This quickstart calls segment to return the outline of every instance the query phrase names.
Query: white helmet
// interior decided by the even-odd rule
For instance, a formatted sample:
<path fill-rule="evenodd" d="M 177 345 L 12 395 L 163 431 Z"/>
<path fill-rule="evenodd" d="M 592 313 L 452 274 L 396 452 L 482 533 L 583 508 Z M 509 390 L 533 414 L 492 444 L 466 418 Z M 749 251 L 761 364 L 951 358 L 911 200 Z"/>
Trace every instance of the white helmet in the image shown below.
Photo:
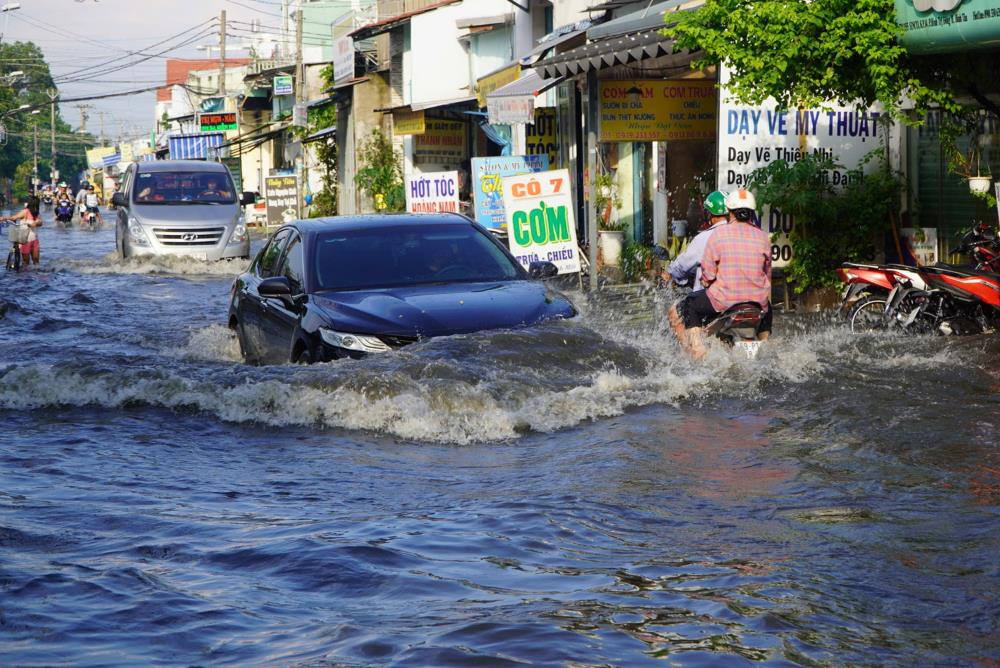
<path fill-rule="evenodd" d="M 743 189 L 733 191 L 726 197 L 725 204 L 727 209 L 731 211 L 742 209 L 756 210 L 756 204 L 754 195 L 750 191 Z"/>

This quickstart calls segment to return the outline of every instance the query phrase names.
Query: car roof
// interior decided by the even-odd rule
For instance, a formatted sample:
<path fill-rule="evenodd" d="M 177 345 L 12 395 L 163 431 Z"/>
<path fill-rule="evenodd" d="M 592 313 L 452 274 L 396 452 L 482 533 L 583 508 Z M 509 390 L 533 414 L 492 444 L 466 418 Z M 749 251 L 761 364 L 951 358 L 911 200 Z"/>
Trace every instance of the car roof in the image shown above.
<path fill-rule="evenodd" d="M 418 214 L 400 213 L 398 214 L 379 214 L 324 217 L 294 221 L 292 224 L 303 233 L 312 234 L 334 229 L 344 231 L 352 231 L 404 225 L 415 225 L 442 224 L 460 226 L 475 225 L 472 220 L 462 215 L 455 213 Z"/>
<path fill-rule="evenodd" d="M 227 171 L 226 166 L 221 163 L 197 160 L 159 160 L 155 161 L 147 161 L 137 163 L 138 167 L 136 171 L 144 173 L 189 171 L 192 172 L 216 172 L 223 173 Z"/>

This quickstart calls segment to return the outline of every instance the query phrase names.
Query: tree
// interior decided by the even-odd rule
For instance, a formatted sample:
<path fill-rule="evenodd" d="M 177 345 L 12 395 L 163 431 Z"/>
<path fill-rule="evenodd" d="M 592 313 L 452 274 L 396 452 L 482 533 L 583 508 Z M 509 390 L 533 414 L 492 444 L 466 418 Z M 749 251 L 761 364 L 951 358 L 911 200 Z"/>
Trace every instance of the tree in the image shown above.
<path fill-rule="evenodd" d="M 894 0 L 708 0 L 698 10 L 667 15 L 677 23 L 664 29 L 666 34 L 675 38 L 678 47 L 701 53 L 694 63 L 695 68 L 724 63 L 733 70 L 729 90 L 742 104 L 758 104 L 773 96 L 782 108 L 815 107 L 831 101 L 867 106 L 880 101 L 890 113 L 898 115 L 906 97 L 912 100 L 918 118 L 935 105 L 957 112 L 956 94 L 972 94 L 979 85 L 972 69 L 956 69 L 967 55 L 927 58 L 911 56 L 899 42 L 903 29 L 895 23 Z"/>
<path fill-rule="evenodd" d="M 405 210 L 405 198 L 400 157 L 394 149 L 388 138 L 379 129 L 374 129 L 369 138 L 362 146 L 358 154 L 364 167 L 357 170 L 355 179 L 361 190 L 371 198 L 377 211 L 396 212 Z"/>

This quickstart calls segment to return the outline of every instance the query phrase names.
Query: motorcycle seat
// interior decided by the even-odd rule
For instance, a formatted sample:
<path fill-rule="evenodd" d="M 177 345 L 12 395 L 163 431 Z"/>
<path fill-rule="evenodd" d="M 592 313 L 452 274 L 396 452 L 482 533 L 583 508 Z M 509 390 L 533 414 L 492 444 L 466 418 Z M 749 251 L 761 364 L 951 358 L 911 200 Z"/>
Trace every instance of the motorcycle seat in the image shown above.
<path fill-rule="evenodd" d="M 1000 275 L 993 272 L 979 270 L 965 266 L 948 265 L 940 263 L 932 267 L 923 267 L 924 271 L 930 274 L 945 274 L 960 277 L 972 277 L 981 276 L 996 281 L 1000 281 Z"/>
<path fill-rule="evenodd" d="M 868 269 L 879 269 L 881 266 L 874 264 L 861 263 L 845 262 L 841 264 L 841 267 L 849 268 Z"/>

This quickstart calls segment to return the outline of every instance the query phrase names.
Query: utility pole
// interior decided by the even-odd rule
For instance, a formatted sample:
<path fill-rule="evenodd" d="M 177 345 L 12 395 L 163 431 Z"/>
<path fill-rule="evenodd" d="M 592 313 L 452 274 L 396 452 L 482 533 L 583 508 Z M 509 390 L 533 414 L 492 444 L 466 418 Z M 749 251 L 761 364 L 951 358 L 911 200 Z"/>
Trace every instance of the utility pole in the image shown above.
<path fill-rule="evenodd" d="M 106 111 L 97 111 L 100 121 L 100 130 L 99 139 L 101 147 L 105 146 L 105 131 L 104 122 Z"/>
<path fill-rule="evenodd" d="M 221 9 L 220 18 L 220 49 L 219 82 L 219 94 L 222 99 L 226 97 L 226 34 L 227 28 L 226 11 Z M 223 112 L 225 110 L 225 106 L 223 106 Z M 224 99 L 222 104 L 225 105 Z"/>
<path fill-rule="evenodd" d="M 55 123 L 56 113 L 56 106 L 55 102 L 58 97 L 58 91 L 55 89 L 51 89 L 47 92 L 50 99 L 50 179 L 53 184 L 57 183 L 59 178 L 59 173 L 56 164 Z"/>
<path fill-rule="evenodd" d="M 302 126 L 306 126 L 304 103 L 305 79 L 305 69 L 303 61 L 303 5 L 302 0 L 298 0 L 296 12 L 296 51 L 295 104 L 293 110 L 293 121 L 298 120 Z M 300 143 L 299 155 L 296 159 L 297 192 L 296 201 L 297 218 L 302 218 L 302 192 L 304 188 L 304 157 L 302 153 L 303 148 Z"/>
<path fill-rule="evenodd" d="M 88 111 L 92 108 L 91 105 L 81 104 L 73 105 L 78 109 L 81 119 L 79 131 L 81 133 L 86 133 L 86 126 L 89 115 Z"/>

